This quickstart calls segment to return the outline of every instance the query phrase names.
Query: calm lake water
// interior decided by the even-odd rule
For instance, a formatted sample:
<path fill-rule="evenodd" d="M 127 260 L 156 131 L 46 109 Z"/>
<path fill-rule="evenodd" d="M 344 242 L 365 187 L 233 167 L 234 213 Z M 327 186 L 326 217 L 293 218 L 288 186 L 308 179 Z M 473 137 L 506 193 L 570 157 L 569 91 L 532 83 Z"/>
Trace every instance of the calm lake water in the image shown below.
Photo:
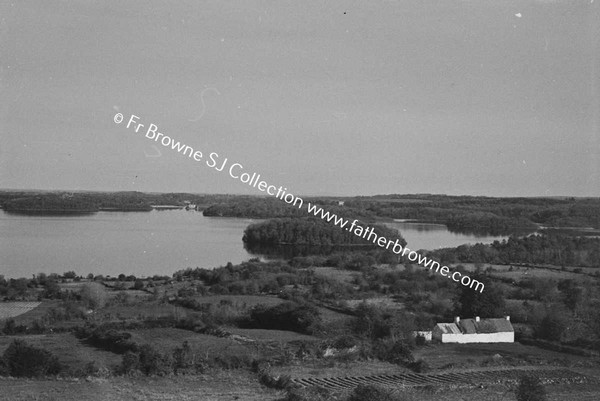
<path fill-rule="evenodd" d="M 388 226 L 399 230 L 404 239 L 407 241 L 407 247 L 413 250 L 425 249 L 431 250 L 448 247 L 456 247 L 468 243 L 472 244 L 479 243 L 491 243 L 496 240 L 501 240 L 507 238 L 502 236 L 491 236 L 487 235 L 483 236 L 451 233 L 444 224 L 436 224 L 402 221 L 393 221 L 385 224 Z"/>
<path fill-rule="evenodd" d="M 228 262 L 237 263 L 253 257 L 244 249 L 242 239 L 244 229 L 254 220 L 229 218 L 205 217 L 201 213 L 181 210 L 166 210 L 146 212 L 99 212 L 93 215 L 73 216 L 34 216 L 10 214 L 0 210 L 0 273 L 8 277 L 29 277 L 38 273 L 62 273 L 72 270 L 81 275 L 92 273 L 115 276 L 121 273 L 140 276 L 163 275 L 172 275 L 175 271 L 189 267 L 199 267 L 210 268 L 224 265 Z"/>
<path fill-rule="evenodd" d="M 62 273 L 72 270 L 81 275 L 92 273 L 115 276 L 121 273 L 139 276 L 172 275 L 175 271 L 189 267 L 211 268 L 224 265 L 228 262 L 238 263 L 254 257 L 244 249 L 242 239 L 244 229 L 255 220 L 231 218 L 205 217 L 201 213 L 176 210 L 141 212 L 99 212 L 93 215 L 73 216 L 33 216 L 10 214 L 0 210 L 0 273 L 8 278 L 29 277 L 38 273 Z M 444 225 L 409 222 L 390 222 L 390 226 L 398 229 L 413 250 L 457 246 L 465 243 L 490 242 L 504 237 L 481 237 L 450 233 Z"/>

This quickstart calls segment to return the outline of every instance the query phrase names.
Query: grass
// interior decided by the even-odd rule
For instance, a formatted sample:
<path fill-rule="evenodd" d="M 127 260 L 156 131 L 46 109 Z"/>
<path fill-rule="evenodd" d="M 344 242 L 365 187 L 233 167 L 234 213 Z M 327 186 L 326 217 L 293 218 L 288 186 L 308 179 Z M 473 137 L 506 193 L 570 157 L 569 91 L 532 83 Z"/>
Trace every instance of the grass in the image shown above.
<path fill-rule="evenodd" d="M 198 302 L 203 303 L 218 304 L 223 301 L 231 301 L 235 305 L 244 305 L 249 308 L 261 304 L 268 306 L 274 306 L 282 303 L 284 300 L 275 296 L 261 295 L 212 295 L 208 296 L 198 296 L 194 297 Z"/>
<path fill-rule="evenodd" d="M 232 328 L 227 327 L 224 329 L 233 334 L 240 335 L 257 341 L 268 342 L 275 341 L 279 342 L 302 341 L 319 341 L 319 339 L 315 337 L 290 331 L 275 330 L 255 329 Z"/>
<path fill-rule="evenodd" d="M 149 344 L 158 349 L 164 352 L 170 352 L 177 347 L 180 347 L 185 340 L 193 350 L 201 353 L 204 358 L 211 359 L 219 357 L 242 356 L 252 358 L 256 353 L 253 345 L 240 344 L 231 339 L 196 333 L 190 331 L 173 328 L 159 328 L 155 329 L 146 329 L 133 331 L 129 331 L 132 335 L 132 340 L 141 344 Z"/>
<path fill-rule="evenodd" d="M 40 320 L 47 315 L 48 311 L 53 308 L 59 305 L 62 301 L 52 300 L 45 300 L 35 308 L 28 311 L 18 316 L 14 319 L 17 324 L 24 324 L 28 325 L 36 320 Z"/>
<path fill-rule="evenodd" d="M 197 376 L 143 377 L 130 378 L 126 377 L 116 377 L 105 380 L 99 379 L 73 381 L 10 379 L 0 378 L 1 397 L 3 401 L 114 401 L 229 401 L 237 400 L 252 401 L 273 401 L 281 399 L 281 393 L 261 386 L 253 373 L 238 370 L 234 372 L 222 371 L 214 371 L 209 374 Z"/>
<path fill-rule="evenodd" d="M 224 370 L 200 376 L 192 376 L 120 378 L 112 378 L 107 380 L 75 381 L 8 379 L 0 378 L 0 388 L 2 388 L 2 400 L 11 401 L 138 401 L 230 401 L 236 400 L 253 401 L 274 401 L 283 399 L 283 392 L 268 389 L 260 385 L 253 374 L 242 371 L 228 372 Z M 418 390 L 410 390 L 394 389 L 398 392 L 407 395 L 407 399 L 423 401 L 506 401 L 516 399 L 511 387 L 496 385 L 483 388 L 442 388 Z M 570 385 L 545 385 L 549 401 L 575 400 L 580 401 L 595 401 L 600 399 L 600 387 L 596 384 L 574 384 Z"/>
<path fill-rule="evenodd" d="M 360 272 L 353 271 L 340 269 L 332 267 L 313 267 L 309 268 L 314 271 L 316 275 L 321 276 L 341 282 L 349 283 L 353 281 L 355 275 L 359 275 L 360 277 Z"/>
<path fill-rule="evenodd" d="M 121 357 L 110 352 L 97 349 L 84 344 L 70 333 L 62 333 L 58 334 L 34 335 L 8 336 L 0 336 L 0 356 L 6 349 L 13 340 L 18 339 L 22 340 L 31 345 L 45 349 L 58 357 L 60 361 L 74 371 L 83 367 L 90 362 L 95 362 L 97 367 L 109 368 L 120 363 Z"/>
<path fill-rule="evenodd" d="M 591 280 L 590 276 L 572 272 L 573 267 L 567 267 L 566 270 L 559 270 L 557 266 L 553 266 L 553 268 L 535 268 L 512 265 L 512 271 L 510 271 L 511 265 L 484 264 L 482 270 L 485 271 L 490 265 L 494 270 L 492 276 L 500 278 L 510 278 L 515 280 L 519 280 L 532 277 L 537 278 L 549 278 L 558 280 L 565 279 L 570 279 L 581 282 Z M 460 263 L 467 271 L 472 272 L 476 270 L 474 263 Z M 589 273 L 600 271 L 596 268 L 582 268 L 582 271 Z M 455 264 L 452 269 L 454 269 L 459 264 Z"/>
<path fill-rule="evenodd" d="M 348 300 L 344 301 L 347 306 L 351 309 L 354 309 L 364 302 L 368 305 L 375 306 L 392 309 L 400 310 L 404 309 L 404 304 L 395 300 L 391 297 L 387 296 L 380 296 L 376 297 L 368 298 L 364 299 Z"/>
<path fill-rule="evenodd" d="M 401 373 L 410 372 L 409 370 L 398 365 L 376 360 L 372 361 L 342 362 L 338 362 L 332 359 L 323 359 L 310 361 L 306 361 L 290 366 L 277 367 L 277 374 L 287 374 L 294 378 L 321 377 L 352 377 L 376 375 L 391 375 Z"/>
<path fill-rule="evenodd" d="M 157 301 L 140 302 L 134 301 L 135 303 L 123 305 L 114 305 L 103 308 L 94 315 L 95 320 L 124 320 L 154 318 L 173 316 L 180 318 L 184 318 L 193 311 L 186 308 L 169 304 L 162 303 Z"/>
<path fill-rule="evenodd" d="M 600 358 L 594 358 L 582 357 L 543 349 L 537 347 L 524 345 L 517 342 L 515 343 L 471 344 L 433 344 L 423 347 L 417 347 L 413 353 L 415 359 L 423 359 L 434 369 L 461 369 L 478 368 L 481 364 L 516 365 L 540 365 L 583 366 L 590 365 L 600 369 Z M 492 358 L 498 354 L 503 358 Z"/>

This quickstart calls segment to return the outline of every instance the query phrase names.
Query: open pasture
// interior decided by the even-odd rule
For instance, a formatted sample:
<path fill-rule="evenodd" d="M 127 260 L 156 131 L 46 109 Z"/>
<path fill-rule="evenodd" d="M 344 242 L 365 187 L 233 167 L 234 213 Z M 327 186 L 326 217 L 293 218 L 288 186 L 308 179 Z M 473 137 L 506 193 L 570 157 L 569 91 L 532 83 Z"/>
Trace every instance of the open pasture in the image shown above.
<path fill-rule="evenodd" d="M 143 344 L 148 344 L 163 351 L 167 351 L 181 346 L 186 340 L 192 349 L 201 350 L 208 355 L 217 356 L 226 353 L 233 354 L 246 352 L 247 347 L 227 338 L 223 338 L 211 335 L 201 334 L 186 330 L 173 328 L 157 328 L 153 329 L 145 329 L 129 331 L 132 335 L 131 340 Z"/>
<path fill-rule="evenodd" d="M 98 368 L 109 368 L 120 363 L 121 359 L 119 355 L 88 346 L 75 337 L 72 333 L 59 333 L 57 334 L 31 335 L 11 336 L 0 336 L 0 355 L 3 353 L 13 340 L 21 340 L 30 345 L 45 349 L 58 357 L 59 361 L 69 367 L 71 370 L 82 369 L 90 362 L 94 362 Z"/>
<path fill-rule="evenodd" d="M 446 344 L 430 344 L 426 346 L 416 348 L 413 352 L 415 359 L 424 359 L 430 365 L 433 370 L 440 369 L 455 369 L 471 368 L 479 366 L 515 366 L 519 365 L 568 366 L 593 366 L 600 370 L 600 358 L 592 358 L 579 356 L 547 350 L 537 347 L 516 343 Z"/>
<path fill-rule="evenodd" d="M 258 329 L 249 329 L 224 327 L 224 329 L 233 334 L 242 336 L 256 341 L 265 342 L 280 342 L 303 341 L 319 341 L 319 339 L 312 336 L 291 331 Z"/>
<path fill-rule="evenodd" d="M 493 268 L 492 276 L 500 278 L 510 278 L 514 280 L 518 280 L 530 278 L 546 278 L 558 280 L 567 279 L 571 279 L 577 281 L 588 281 L 592 279 L 589 275 L 600 271 L 600 269 L 594 268 L 581 268 L 582 272 L 587 274 L 577 273 L 573 272 L 574 267 L 566 267 L 564 271 L 557 266 L 545 268 L 546 267 L 530 267 L 515 265 L 507 265 L 485 264 L 482 268 L 483 272 L 489 267 Z M 454 270 L 458 265 L 462 265 L 467 271 L 472 272 L 477 271 L 474 263 L 462 263 L 451 265 Z"/>
<path fill-rule="evenodd" d="M 362 273 L 354 271 L 340 269 L 333 267 L 313 267 L 309 269 L 314 270 L 316 275 L 324 277 L 342 282 L 351 283 L 356 275 L 360 276 Z"/>
<path fill-rule="evenodd" d="M 197 296 L 193 298 L 200 303 L 214 304 L 218 304 L 226 302 L 230 302 L 234 305 L 243 307 L 244 306 L 250 308 L 260 304 L 268 306 L 274 306 L 284 302 L 284 300 L 275 296 L 261 295 L 212 295 L 208 296 Z"/>

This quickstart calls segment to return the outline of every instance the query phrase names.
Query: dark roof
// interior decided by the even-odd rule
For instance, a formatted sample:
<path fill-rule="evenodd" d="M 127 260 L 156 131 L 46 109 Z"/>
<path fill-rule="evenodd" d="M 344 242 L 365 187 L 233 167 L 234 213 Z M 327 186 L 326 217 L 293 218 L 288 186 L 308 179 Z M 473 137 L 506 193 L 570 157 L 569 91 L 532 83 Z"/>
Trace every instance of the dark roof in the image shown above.
<path fill-rule="evenodd" d="M 455 323 L 439 323 L 435 326 L 440 329 L 443 334 L 461 334 L 461 331 Z"/>
<path fill-rule="evenodd" d="M 478 322 L 475 321 L 475 319 L 461 319 L 459 323 L 461 330 L 464 334 L 472 334 L 506 332 L 514 332 L 513 326 L 510 321 L 504 318 L 492 318 L 490 319 L 482 319 Z"/>

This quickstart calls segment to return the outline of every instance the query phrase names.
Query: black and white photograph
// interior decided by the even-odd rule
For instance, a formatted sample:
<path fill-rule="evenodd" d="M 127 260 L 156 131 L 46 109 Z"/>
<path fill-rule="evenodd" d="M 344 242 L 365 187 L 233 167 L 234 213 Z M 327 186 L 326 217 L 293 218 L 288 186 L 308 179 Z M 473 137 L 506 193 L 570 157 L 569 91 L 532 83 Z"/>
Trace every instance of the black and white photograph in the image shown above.
<path fill-rule="evenodd" d="M 600 0 L 5 0 L 0 3 L 0 401 L 600 401 Z"/>

